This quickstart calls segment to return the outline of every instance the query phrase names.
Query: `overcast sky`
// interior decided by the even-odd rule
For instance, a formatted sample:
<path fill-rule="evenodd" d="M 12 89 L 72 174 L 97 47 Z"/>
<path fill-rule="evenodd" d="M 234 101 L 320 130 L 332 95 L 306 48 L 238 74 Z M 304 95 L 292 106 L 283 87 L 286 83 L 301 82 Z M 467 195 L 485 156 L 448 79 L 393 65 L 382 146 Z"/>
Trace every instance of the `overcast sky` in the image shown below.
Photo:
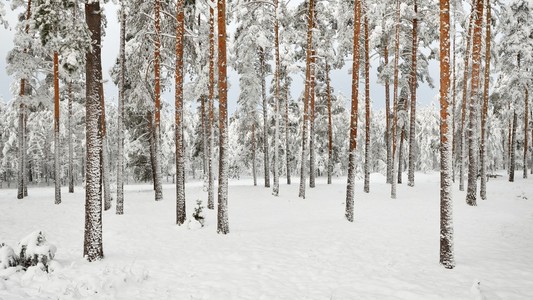
<path fill-rule="evenodd" d="M 106 30 L 106 34 L 103 40 L 102 59 L 104 79 L 108 81 L 105 85 L 105 99 L 116 103 L 118 91 L 115 85 L 110 81 L 109 72 L 115 61 L 118 54 L 119 46 L 119 25 L 117 19 L 115 4 L 108 2 L 105 6 L 105 12 L 108 21 Z M 9 101 L 13 96 L 10 90 L 12 80 L 5 70 L 6 63 L 5 58 L 9 50 L 13 48 L 13 41 L 14 29 L 16 22 L 16 16 L 20 11 L 14 12 L 6 8 L 10 29 L 0 28 L 0 96 L 5 101 Z M 433 77 L 436 88 L 431 90 L 426 84 L 420 84 L 417 94 L 418 103 L 422 106 L 425 106 L 432 102 L 436 102 L 436 96 L 438 93 L 438 62 L 434 61 L 430 64 L 430 73 Z M 351 76 L 347 70 L 352 64 L 348 62 L 346 67 L 340 70 L 334 70 L 331 75 L 332 81 L 332 86 L 337 94 L 339 91 L 349 98 L 351 94 Z M 370 89 L 373 109 L 380 109 L 384 107 L 384 87 L 377 83 L 376 72 L 374 67 L 371 71 Z M 238 76 L 234 70 L 228 69 L 228 79 L 231 85 L 228 95 L 229 107 L 230 112 L 234 112 L 239 91 L 238 80 Z M 303 88 L 303 74 L 300 76 L 296 76 L 291 91 L 292 98 L 295 99 L 301 95 Z M 163 95 L 164 101 L 174 103 L 174 96 L 169 92 Z M 294 4 L 299 1 L 293 0 Z"/>

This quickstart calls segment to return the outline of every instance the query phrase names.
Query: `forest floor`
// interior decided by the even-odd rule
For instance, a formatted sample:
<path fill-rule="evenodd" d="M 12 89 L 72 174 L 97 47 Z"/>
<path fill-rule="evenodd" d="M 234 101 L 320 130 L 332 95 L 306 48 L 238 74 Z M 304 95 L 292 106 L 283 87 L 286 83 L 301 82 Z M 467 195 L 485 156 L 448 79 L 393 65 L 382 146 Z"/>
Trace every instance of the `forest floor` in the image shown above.
<path fill-rule="evenodd" d="M 333 185 L 325 185 L 325 178 L 319 178 L 316 189 L 307 189 L 307 199 L 298 199 L 298 183 L 287 186 L 283 177 L 279 197 L 273 197 L 270 189 L 252 186 L 249 179 L 230 182 L 229 197 L 230 234 L 224 236 L 216 233 L 216 211 L 206 211 L 206 227 L 175 226 L 175 189 L 172 184 L 164 185 L 164 200 L 156 203 L 150 185 L 127 185 L 125 196 L 125 215 L 115 215 L 115 208 L 103 213 L 103 235 L 105 260 L 90 263 L 83 260 L 84 192 L 80 186 L 70 195 L 64 187 L 61 205 L 54 205 L 54 188 L 30 188 L 28 197 L 17 201 L 15 189 L 0 189 L 0 241 L 15 247 L 19 240 L 36 230 L 44 230 L 49 241 L 57 246 L 56 261 L 61 265 L 49 274 L 32 268 L 25 272 L 0 271 L 0 300 L 31 299 L 303 299 L 482 299 L 472 286 L 479 281 L 481 292 L 486 299 L 533 299 L 533 179 L 522 179 L 521 172 L 517 172 L 516 182 L 510 183 L 502 176 L 488 182 L 488 200 L 478 200 L 478 207 L 466 206 L 464 192 L 459 192 L 457 182 L 454 186 L 455 269 L 448 270 L 439 265 L 439 173 L 416 174 L 416 186 L 398 185 L 398 199 L 389 198 L 390 189 L 381 175 L 372 174 L 370 194 L 363 193 L 361 180 L 357 182 L 355 201 L 355 223 L 348 223 L 344 217 L 346 178 L 335 178 Z M 199 181 L 187 184 L 187 211 L 190 219 L 197 199 L 207 198 Z"/>

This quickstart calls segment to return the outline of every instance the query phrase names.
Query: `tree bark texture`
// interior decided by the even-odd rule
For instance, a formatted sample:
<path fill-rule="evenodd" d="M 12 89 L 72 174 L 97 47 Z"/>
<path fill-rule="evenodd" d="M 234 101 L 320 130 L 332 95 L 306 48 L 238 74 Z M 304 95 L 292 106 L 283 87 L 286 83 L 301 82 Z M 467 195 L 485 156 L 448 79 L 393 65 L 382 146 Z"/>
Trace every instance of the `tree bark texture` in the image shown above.
<path fill-rule="evenodd" d="M 365 12 L 364 21 L 364 46 L 365 52 L 364 56 L 365 62 L 364 70 L 365 78 L 365 130 L 364 169 L 364 192 L 369 194 L 370 188 L 370 147 L 371 143 L 370 128 L 371 124 L 370 115 L 370 78 L 369 43 L 369 27 L 368 18 Z M 367 9 L 365 6 L 365 10 Z"/>
<path fill-rule="evenodd" d="M 361 22 L 361 4 L 360 0 L 355 0 L 354 7 L 354 18 L 353 51 L 352 78 L 351 114 L 350 119 L 349 159 L 348 167 L 347 190 L 346 203 L 345 216 L 349 222 L 354 222 L 354 201 L 355 179 L 355 163 L 356 165 L 355 153 L 357 145 L 357 137 L 358 97 L 359 93 L 358 89 L 359 81 L 359 72 L 358 72 L 360 63 L 359 58 L 360 47 L 359 46 L 359 41 Z"/>
<path fill-rule="evenodd" d="M 228 122 L 227 115 L 227 86 L 226 41 L 226 5 L 225 0 L 218 0 L 218 75 L 219 110 L 219 128 L 220 132 L 219 161 L 219 174 L 218 197 L 217 230 L 219 234 L 229 234 L 228 211 L 227 203 L 228 201 L 228 155 L 227 151 L 228 143 L 228 133 L 227 126 Z"/>
<path fill-rule="evenodd" d="M 416 112 L 417 75 L 417 63 L 418 41 L 417 29 L 418 25 L 418 11 L 417 0 L 414 0 L 413 5 L 415 15 L 412 21 L 412 44 L 411 65 L 410 86 L 411 95 L 410 108 L 409 140 L 408 161 L 409 161 L 408 170 L 408 186 L 413 187 L 415 183 L 414 182 L 415 177 L 414 173 L 415 169 L 415 148 Z M 453 111 L 453 104 L 452 109 Z"/>
<path fill-rule="evenodd" d="M 59 63 L 58 52 L 54 51 L 53 57 L 54 91 L 54 172 L 55 194 L 55 204 L 61 204 L 61 180 L 60 175 L 61 171 L 60 162 L 60 142 L 59 129 L 60 125 L 59 120 L 60 115 L 59 98 Z"/>
<path fill-rule="evenodd" d="M 300 179 L 299 192 L 299 197 L 305 199 L 305 190 L 306 172 L 307 150 L 307 140 L 308 118 L 309 100 L 311 92 L 311 70 L 312 44 L 313 40 L 312 37 L 312 33 L 314 14 L 313 7 L 314 9 L 314 0 L 309 0 L 308 9 L 308 17 L 307 38 L 306 61 L 306 68 L 304 94 L 304 106 L 302 128 L 302 140 L 301 163 Z"/>
<path fill-rule="evenodd" d="M 280 62 L 279 39 L 278 0 L 274 0 L 275 13 L 274 15 L 275 51 L 275 95 L 274 99 L 275 103 L 275 121 L 274 144 L 273 169 L 273 195 L 278 197 L 279 193 L 279 140 L 280 106 Z"/>
<path fill-rule="evenodd" d="M 312 49 L 311 58 L 310 91 L 309 98 L 310 96 L 309 109 L 309 187 L 313 189 L 316 185 L 315 181 L 316 175 L 316 168 L 315 163 L 316 159 L 315 150 L 315 103 L 316 92 L 315 90 L 316 76 L 315 74 L 316 70 L 316 53 L 314 49 Z"/>
<path fill-rule="evenodd" d="M 268 135 L 268 115 L 267 110 L 268 106 L 266 94 L 266 79 L 265 54 L 265 50 L 261 46 L 258 50 L 260 69 L 261 92 L 263 111 L 263 141 L 264 163 L 264 173 L 265 187 L 270 188 L 270 162 L 269 158 Z"/>
<path fill-rule="evenodd" d="M 487 175 L 487 152 L 486 148 L 487 132 L 487 118 L 489 94 L 490 74 L 491 42 L 491 13 L 490 0 L 486 0 L 486 8 L 485 31 L 485 65 L 484 76 L 483 99 L 481 122 L 481 141 L 480 145 L 481 149 L 480 162 L 480 198 L 485 201 L 487 197 L 486 191 Z"/>
<path fill-rule="evenodd" d="M 86 168 L 86 191 L 85 214 L 84 247 L 84 256 L 90 261 L 98 260 L 103 258 L 102 223 L 102 200 L 100 174 L 100 156 L 102 144 L 99 132 L 99 123 L 101 111 L 100 88 L 102 80 L 101 57 L 101 10 L 99 1 L 95 1 L 85 4 L 85 16 L 89 31 L 91 36 L 92 46 L 86 54 Z"/>
<path fill-rule="evenodd" d="M 476 148 L 477 132 L 476 128 L 477 120 L 477 108 L 479 105 L 479 88 L 480 76 L 481 54 L 481 38 L 483 14 L 483 0 L 476 0 L 476 10 L 474 19 L 472 65 L 472 73 L 471 92 L 469 104 L 469 117 L 468 139 L 469 143 L 468 148 L 469 161 L 468 170 L 468 181 L 466 201 L 469 206 L 476 206 L 477 182 L 478 169 L 477 166 L 477 153 Z"/>
<path fill-rule="evenodd" d="M 215 87 L 215 79 L 214 75 L 215 71 L 215 12 L 214 7 L 210 6 L 209 11 L 209 61 L 209 84 L 208 88 L 209 92 L 209 113 L 208 120 L 209 118 L 208 129 L 208 209 L 214 209 L 214 171 L 213 164 L 214 142 L 215 139 L 214 134 L 214 109 Z"/>
<path fill-rule="evenodd" d="M 514 182 L 514 177 L 516 161 L 516 155 L 515 153 L 516 149 L 516 145 L 517 113 L 513 111 L 513 114 L 511 140 L 509 144 L 510 161 L 509 166 L 509 182 Z"/>
<path fill-rule="evenodd" d="M 67 120 L 68 126 L 68 175 L 69 189 L 69 193 L 74 193 L 74 171 L 73 158 L 74 154 L 73 149 L 73 137 L 72 139 L 73 131 L 72 117 L 73 113 L 72 108 L 73 98 L 72 85 L 72 81 L 69 81 L 68 86 L 68 122 Z"/>
<path fill-rule="evenodd" d="M 440 139 L 441 143 L 440 148 L 440 162 L 441 166 L 440 183 L 440 262 L 445 268 L 450 269 L 454 268 L 455 264 L 453 248 L 453 221 L 452 194 L 451 187 L 452 183 L 451 172 L 451 165 L 452 161 L 451 156 L 449 124 L 448 125 L 449 109 L 450 62 L 449 19 L 449 0 L 441 0 L 440 3 L 440 119 Z"/>
<path fill-rule="evenodd" d="M 160 101 L 160 45 L 161 47 L 160 38 L 161 33 L 160 22 L 160 0 L 155 0 L 155 5 L 154 9 L 155 13 L 154 19 L 155 25 L 154 48 L 154 76 L 155 80 L 154 85 L 155 85 L 154 90 L 155 106 L 154 110 L 155 114 L 154 127 L 154 161 L 155 175 L 154 179 L 155 195 L 155 201 L 159 201 L 163 199 L 162 190 L 160 161 L 161 157 L 160 144 L 160 110 L 161 106 Z"/>
<path fill-rule="evenodd" d="M 333 128 L 332 121 L 331 98 L 331 93 L 330 80 L 329 73 L 330 71 L 328 62 L 326 62 L 326 88 L 327 98 L 328 120 L 328 163 L 327 180 L 327 184 L 332 184 L 333 161 Z"/>
<path fill-rule="evenodd" d="M 176 224 L 181 225 L 185 222 L 186 218 L 185 184 L 185 176 L 184 165 L 185 165 L 183 149 L 183 122 L 182 118 L 183 114 L 183 101 L 184 63 L 183 59 L 184 49 L 184 44 L 185 20 L 184 16 L 185 4 L 185 0 L 178 0 L 176 7 L 176 17 L 177 21 L 176 32 L 176 44 L 175 53 L 176 57 L 175 82 L 175 133 L 176 173 Z"/>
<path fill-rule="evenodd" d="M 118 129 L 117 129 L 119 138 L 118 142 L 117 165 L 117 191 L 116 214 L 121 216 L 124 212 L 124 116 L 125 94 L 125 34 L 126 18 L 125 7 L 124 5 L 126 0 L 121 0 L 120 19 L 121 26 L 120 31 L 120 39 L 119 62 L 120 67 L 119 80 L 118 118 Z"/>
<path fill-rule="evenodd" d="M 391 193 L 391 198 L 396 199 L 397 178 L 396 180 L 397 172 L 397 163 L 396 155 L 397 157 L 396 149 L 398 137 L 398 101 L 399 79 L 399 57 L 400 51 L 399 47 L 401 14 L 400 11 L 400 0 L 396 0 L 396 13 L 395 36 L 394 68 L 393 89 L 394 89 L 393 104 L 393 113 L 392 136 L 392 164 L 393 172 L 392 170 Z"/>

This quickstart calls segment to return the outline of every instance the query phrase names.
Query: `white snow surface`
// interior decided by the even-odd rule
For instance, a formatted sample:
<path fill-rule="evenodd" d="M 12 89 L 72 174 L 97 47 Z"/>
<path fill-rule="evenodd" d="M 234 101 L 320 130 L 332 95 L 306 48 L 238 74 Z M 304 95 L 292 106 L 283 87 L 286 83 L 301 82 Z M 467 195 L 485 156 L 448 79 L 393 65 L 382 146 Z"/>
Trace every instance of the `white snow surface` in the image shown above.
<path fill-rule="evenodd" d="M 114 208 L 103 213 L 104 251 L 105 259 L 91 264 L 83 259 L 84 195 L 82 188 L 70 195 L 64 187 L 62 204 L 54 205 L 54 188 L 29 188 L 29 197 L 17 201 L 15 189 L 0 189 L 0 241 L 13 246 L 24 236 L 36 230 L 46 231 L 48 240 L 58 246 L 48 274 L 37 267 L 31 267 L 25 272 L 18 268 L 0 269 L 0 299 L 231 299 L 533 299 L 533 181 L 516 176 L 514 183 L 508 183 L 505 176 L 488 181 L 488 200 L 478 200 L 478 207 L 469 207 L 465 202 L 465 192 L 459 192 L 457 182 L 453 187 L 456 269 L 448 270 L 439 265 L 439 174 L 416 174 L 415 188 L 398 184 L 398 199 L 390 199 L 390 189 L 382 175 L 372 174 L 369 194 L 362 193 L 362 181 L 356 183 L 354 224 L 344 219 L 346 178 L 335 178 L 333 185 L 325 185 L 325 178 L 318 178 L 316 188 L 307 190 L 306 200 L 298 198 L 298 181 L 288 187 L 281 178 L 280 197 L 273 197 L 270 189 L 253 185 L 251 180 L 230 181 L 228 206 L 230 230 L 229 235 L 217 235 L 216 230 L 216 211 L 205 209 L 206 225 L 202 228 L 175 225 L 175 189 L 173 184 L 164 184 L 164 200 L 156 203 L 151 185 L 126 185 L 124 216 L 115 215 Z M 188 214 L 190 220 L 197 198 L 206 199 L 201 182 L 189 182 L 186 189 Z"/>

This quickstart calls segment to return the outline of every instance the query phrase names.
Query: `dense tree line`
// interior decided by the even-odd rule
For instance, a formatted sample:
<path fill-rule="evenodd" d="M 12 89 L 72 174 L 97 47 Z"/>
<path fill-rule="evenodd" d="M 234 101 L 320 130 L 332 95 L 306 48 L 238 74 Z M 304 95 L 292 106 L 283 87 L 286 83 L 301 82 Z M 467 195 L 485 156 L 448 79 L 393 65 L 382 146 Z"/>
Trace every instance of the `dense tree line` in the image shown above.
<path fill-rule="evenodd" d="M 186 220 L 185 182 L 191 179 L 205 180 L 208 209 L 218 208 L 218 233 L 229 233 L 227 209 L 228 179 L 251 175 L 255 186 L 260 176 L 277 197 L 282 176 L 290 185 L 295 174 L 299 175 L 299 196 L 305 198 L 307 188 L 317 188 L 316 177 L 327 176 L 328 185 L 334 176 L 347 176 L 346 219 L 356 220 L 354 197 L 356 177 L 364 179 L 363 191 L 371 192 L 370 173 L 382 173 L 391 187 L 391 198 L 397 198 L 396 185 L 403 183 L 403 173 L 407 173 L 407 185 L 415 187 L 415 171 L 441 171 L 441 185 L 441 264 L 453 268 L 450 186 L 456 181 L 462 191 L 467 178 L 466 204 L 477 206 L 478 182 L 480 199 L 487 199 L 487 178 L 497 169 L 508 169 L 509 181 L 514 181 L 515 169 L 521 169 L 524 179 L 532 169 L 533 157 L 529 135 L 533 138 L 529 100 L 533 54 L 532 3 L 526 0 L 514 0 L 504 3 L 487 0 L 453 1 L 410 0 L 300 1 L 294 4 L 287 1 L 195 1 L 183 0 L 123 1 L 119 2 L 120 51 L 111 75 L 119 90 L 117 105 L 107 100 L 115 95 L 103 95 L 101 42 L 106 23 L 101 1 L 15 0 L 10 5 L 22 12 L 15 27 L 14 47 L 7 58 L 14 96 L 7 104 L 0 102 L 0 183 L 17 186 L 19 200 L 28 194 L 27 186 L 55 183 L 55 204 L 61 203 L 61 186 L 67 185 L 72 193 L 76 184 L 85 184 L 87 206 L 85 252 L 90 261 L 103 257 L 101 212 L 112 207 L 112 193 L 116 193 L 116 214 L 124 214 L 124 184 L 133 181 L 152 181 L 155 201 L 162 200 L 162 182 L 173 182 L 176 186 L 176 223 L 181 226 Z M 417 88 L 422 81 L 434 86 L 428 67 L 432 59 L 440 61 L 440 107 L 417 105 Z M 235 113 L 228 115 L 228 66 L 237 71 L 240 90 Z M 337 69 L 349 70 L 352 86 L 351 96 L 334 90 L 330 73 Z M 370 99 L 370 85 L 385 89 L 385 99 Z M 303 78 L 301 93 L 295 97 L 290 91 Z M 173 89 L 175 101 L 163 101 L 162 95 Z M 370 81 L 370 68 L 377 69 L 378 82 Z M 4 3 L 0 3 L 0 25 L 4 24 Z M 227 24 L 234 24 L 235 31 L 226 31 Z M 371 107 L 383 102 L 384 110 Z"/>

